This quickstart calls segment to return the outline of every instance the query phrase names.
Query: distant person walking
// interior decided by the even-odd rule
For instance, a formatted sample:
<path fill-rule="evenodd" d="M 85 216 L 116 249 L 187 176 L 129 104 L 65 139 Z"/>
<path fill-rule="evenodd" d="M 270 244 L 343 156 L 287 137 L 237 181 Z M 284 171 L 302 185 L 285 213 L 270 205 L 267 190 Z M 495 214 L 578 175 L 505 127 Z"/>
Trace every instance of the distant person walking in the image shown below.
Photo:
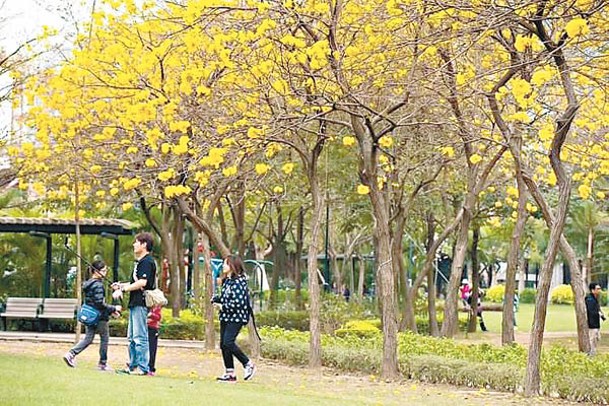
<path fill-rule="evenodd" d="M 244 366 L 244 380 L 250 380 L 257 370 L 254 364 L 242 351 L 236 344 L 236 339 L 242 327 L 248 323 L 251 315 L 247 282 L 241 258 L 235 255 L 230 255 L 224 260 L 221 278 L 221 293 L 219 297 L 215 296 L 212 300 L 214 306 L 219 309 L 220 331 L 220 345 L 222 353 L 225 372 L 222 376 L 215 378 L 220 382 L 226 382 L 233 383 L 237 381 L 234 368 L 234 356 Z"/>
<path fill-rule="evenodd" d="M 113 306 L 105 303 L 105 290 L 103 282 L 108 270 L 104 262 L 100 260 L 95 260 L 88 269 L 92 277 L 84 283 L 82 288 L 85 295 L 84 303 L 95 308 L 100 311 L 100 316 L 97 324 L 89 326 L 85 326 L 85 337 L 65 354 L 63 358 L 66 363 L 69 367 L 76 367 L 75 357 L 81 352 L 85 350 L 92 342 L 96 333 L 100 336 L 99 360 L 98 369 L 103 371 L 112 370 L 107 364 L 107 355 L 109 339 L 109 331 L 108 322 L 110 314 L 122 311 L 121 305 Z"/>
<path fill-rule="evenodd" d="M 596 283 L 591 283 L 589 286 L 590 293 L 586 296 L 585 300 L 588 324 L 589 332 L 590 351 L 589 351 L 588 355 L 592 356 L 596 355 L 597 349 L 597 345 L 601 338 L 600 329 L 600 319 L 605 320 L 605 317 L 600 308 L 598 299 L 600 295 L 601 289 L 600 285 Z"/>
<path fill-rule="evenodd" d="M 461 283 L 461 285 L 459 289 L 459 294 L 461 299 L 463 303 L 466 308 L 469 306 L 471 291 L 472 290 L 469 284 L 468 278 L 464 278 Z"/>

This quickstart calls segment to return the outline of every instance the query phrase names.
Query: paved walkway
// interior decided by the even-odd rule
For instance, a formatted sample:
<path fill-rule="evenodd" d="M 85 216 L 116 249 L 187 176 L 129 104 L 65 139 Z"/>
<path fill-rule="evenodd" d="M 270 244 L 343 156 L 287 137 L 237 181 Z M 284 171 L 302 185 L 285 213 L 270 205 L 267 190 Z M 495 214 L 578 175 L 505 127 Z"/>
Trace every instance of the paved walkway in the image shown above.
<path fill-rule="evenodd" d="M 74 343 L 76 334 L 72 333 L 33 332 L 11 331 L 0 331 L 0 341 L 17 341 L 38 342 L 61 343 Z M 159 347 L 177 348 L 204 349 L 204 342 L 193 340 L 170 340 L 161 338 L 158 343 Z M 110 337 L 109 345 L 127 346 L 127 337 Z M 99 343 L 99 337 L 97 334 L 94 339 L 94 344 Z M 84 337 L 83 333 L 80 338 Z"/>

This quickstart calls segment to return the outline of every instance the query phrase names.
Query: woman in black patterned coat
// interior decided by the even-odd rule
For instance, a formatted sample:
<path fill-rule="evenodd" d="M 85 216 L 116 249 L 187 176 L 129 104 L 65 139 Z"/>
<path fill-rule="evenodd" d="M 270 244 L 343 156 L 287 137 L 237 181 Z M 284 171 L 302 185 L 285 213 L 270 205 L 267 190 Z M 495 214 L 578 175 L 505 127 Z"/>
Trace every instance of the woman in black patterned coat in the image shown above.
<path fill-rule="evenodd" d="M 244 381 L 252 378 L 256 370 L 255 366 L 236 344 L 236 339 L 242 327 L 248 323 L 251 312 L 247 282 L 244 272 L 243 262 L 239 256 L 231 255 L 226 258 L 223 263 L 221 296 L 213 298 L 214 305 L 219 309 L 220 331 L 221 338 L 220 343 L 226 373 L 216 379 L 222 382 L 237 382 L 234 367 L 234 356 L 244 366 Z"/>

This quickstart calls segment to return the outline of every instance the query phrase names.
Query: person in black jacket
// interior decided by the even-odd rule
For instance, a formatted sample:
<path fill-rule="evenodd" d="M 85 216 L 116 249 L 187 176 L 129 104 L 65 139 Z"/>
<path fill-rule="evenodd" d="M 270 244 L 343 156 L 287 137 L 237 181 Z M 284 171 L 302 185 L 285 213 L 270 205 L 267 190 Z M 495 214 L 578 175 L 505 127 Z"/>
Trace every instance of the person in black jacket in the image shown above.
<path fill-rule="evenodd" d="M 99 352 L 100 356 L 98 368 L 103 371 L 111 370 L 107 364 L 107 355 L 109 336 L 108 320 L 110 315 L 122 311 L 121 305 L 109 305 L 105 303 L 105 290 L 103 280 L 107 273 L 108 269 L 103 261 L 99 260 L 93 262 L 89 268 L 92 277 L 83 284 L 84 300 L 85 303 L 99 310 L 101 314 L 97 325 L 86 326 L 86 330 L 85 337 L 65 354 L 63 358 L 66 363 L 69 367 L 76 367 L 75 357 L 89 346 L 92 342 L 96 333 L 100 335 L 100 348 Z"/>
<path fill-rule="evenodd" d="M 586 296 L 585 300 L 589 332 L 590 351 L 589 351 L 588 355 L 593 356 L 596 354 L 596 350 L 597 344 L 600 340 L 600 319 L 605 320 L 605 317 L 600 308 L 598 300 L 601 290 L 600 284 L 592 283 L 589 286 L 590 293 Z"/>
<path fill-rule="evenodd" d="M 242 351 L 236 344 L 236 339 L 242 327 L 248 323 L 251 312 L 247 282 L 241 257 L 234 255 L 230 255 L 224 260 L 221 281 L 221 296 L 212 298 L 212 303 L 219 309 L 220 331 L 220 344 L 226 373 L 216 379 L 221 382 L 236 382 L 234 367 L 234 356 L 244 366 L 244 380 L 250 380 L 257 370 L 254 364 Z"/>

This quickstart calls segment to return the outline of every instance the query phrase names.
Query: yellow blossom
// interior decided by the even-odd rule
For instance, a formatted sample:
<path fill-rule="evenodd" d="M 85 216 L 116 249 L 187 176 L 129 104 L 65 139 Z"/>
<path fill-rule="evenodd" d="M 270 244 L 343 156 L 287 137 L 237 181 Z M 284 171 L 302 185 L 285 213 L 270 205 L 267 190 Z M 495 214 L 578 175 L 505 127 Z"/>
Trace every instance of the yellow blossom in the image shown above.
<path fill-rule="evenodd" d="M 290 162 L 286 163 L 282 166 L 282 171 L 286 174 L 288 175 L 291 174 L 295 166 L 295 164 Z"/>
<path fill-rule="evenodd" d="M 476 164 L 482 161 L 482 157 L 478 154 L 473 154 L 469 159 L 472 164 Z"/>
<path fill-rule="evenodd" d="M 585 184 L 583 184 L 578 187 L 578 192 L 579 196 L 583 199 L 588 199 L 590 196 L 592 190 L 590 186 Z"/>
<path fill-rule="evenodd" d="M 222 172 L 225 177 L 229 177 L 235 175 L 237 172 L 237 166 L 229 166 L 231 167 L 224 168 L 222 171 Z"/>
<path fill-rule="evenodd" d="M 440 148 L 440 152 L 444 155 L 450 158 L 453 158 L 455 153 L 454 148 L 450 146 L 445 146 L 447 147 L 442 147 Z"/>
<path fill-rule="evenodd" d="M 391 148 L 393 144 L 393 138 L 390 136 L 382 136 L 378 141 L 379 145 L 384 148 Z"/>
<path fill-rule="evenodd" d="M 342 142 L 344 146 L 350 146 L 354 145 L 356 140 L 355 137 L 349 136 L 345 136 L 344 138 L 343 136 Z"/>
<path fill-rule="evenodd" d="M 582 18 L 575 18 L 569 21 L 565 27 L 565 30 L 570 38 L 573 38 L 578 36 L 585 35 L 589 33 L 590 29 L 586 20 Z"/>
<path fill-rule="evenodd" d="M 518 197 L 519 193 L 517 188 L 513 186 L 508 186 L 506 190 L 506 193 L 511 196 Z"/>
<path fill-rule="evenodd" d="M 365 195 L 369 194 L 370 190 L 370 189 L 368 186 L 360 184 L 357 188 L 357 193 L 361 195 Z"/>
<path fill-rule="evenodd" d="M 255 165 L 255 170 L 258 175 L 263 175 L 267 173 L 269 169 L 269 167 L 267 164 L 263 163 L 259 163 Z"/>

